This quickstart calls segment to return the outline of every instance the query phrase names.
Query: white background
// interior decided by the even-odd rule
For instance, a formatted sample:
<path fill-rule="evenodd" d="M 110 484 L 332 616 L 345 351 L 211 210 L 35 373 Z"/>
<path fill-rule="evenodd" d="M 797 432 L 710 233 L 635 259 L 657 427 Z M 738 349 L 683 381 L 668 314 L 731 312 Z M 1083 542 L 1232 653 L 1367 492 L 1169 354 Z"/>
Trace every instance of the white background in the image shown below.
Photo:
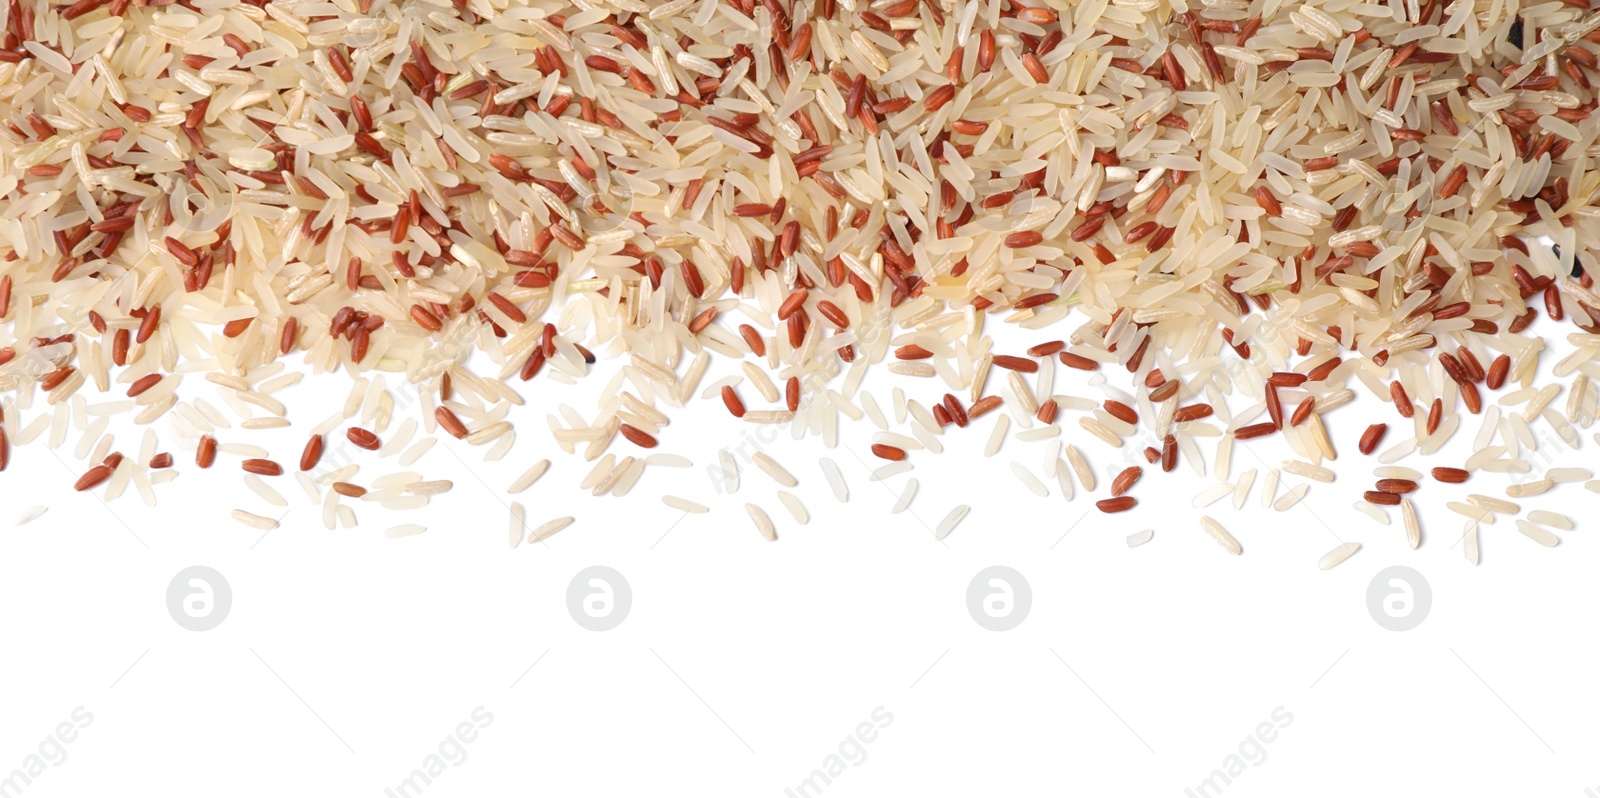
<path fill-rule="evenodd" d="M 356 502 L 361 528 L 328 532 L 289 475 L 271 481 L 292 504 L 280 528 L 264 535 L 229 519 L 231 508 L 272 511 L 241 484 L 235 456 L 204 473 L 159 422 L 182 473 L 152 510 L 131 490 L 112 506 L 73 491 L 75 432 L 55 455 L 41 442 L 17 450 L 0 481 L 0 634 L 0 777 L 18 767 L 81 705 L 94 719 L 22 793 L 30 797 L 109 794 L 381 796 L 398 785 L 481 707 L 494 718 L 421 794 L 429 796 L 673 794 L 779 796 L 796 789 L 880 708 L 893 717 L 871 742 L 843 747 L 850 762 L 820 795 L 1186 795 L 1237 753 L 1252 760 L 1222 795 L 1600 795 L 1600 683 L 1595 678 L 1600 551 L 1591 517 L 1600 498 L 1574 484 L 1524 502 L 1580 521 L 1553 550 L 1534 545 L 1505 518 L 1482 531 L 1483 564 L 1469 566 L 1458 543 L 1463 520 L 1443 507 L 1471 491 L 1500 495 L 1509 478 L 1485 474 L 1460 487 L 1428 483 L 1416 497 L 1425 530 L 1421 549 L 1408 550 L 1398 516 L 1385 528 L 1351 508 L 1378 463 L 1355 452 L 1355 438 L 1375 418 L 1397 422 L 1391 407 L 1364 400 L 1328 415 L 1341 477 L 1284 514 L 1259 507 L 1260 477 L 1243 511 L 1189 503 L 1213 478 L 1147 468 L 1136 511 L 1109 517 L 1092 510 L 1124 457 L 1080 431 L 1069 412 L 1058 423 L 1101 473 L 1094 496 L 1035 498 L 1009 472 L 1015 460 L 1042 477 L 1043 444 L 1010 440 L 995 458 L 981 457 L 994 415 L 944 435 L 945 454 L 911 453 L 921 488 L 908 513 L 889 513 L 906 476 L 871 483 L 870 423 L 848 426 L 837 450 L 733 421 L 713 398 L 673 412 L 659 449 L 692 457 L 694 469 L 651 468 L 627 497 L 595 499 L 577 487 L 590 465 L 555 448 L 542 418 L 563 400 L 587 414 L 606 373 L 569 388 L 541 379 L 522 387 L 518 442 L 503 462 L 481 463 L 484 451 L 447 438 L 413 468 L 456 485 L 422 511 L 400 514 Z M 167 614 L 168 581 L 191 564 L 216 568 L 232 588 L 232 611 L 214 631 L 188 632 Z M 597 563 L 618 570 L 632 589 L 632 610 L 614 631 L 585 631 L 568 614 L 566 591 L 575 573 Z M 754 441 L 797 476 L 811 523 L 799 527 L 776 498 L 777 485 L 746 461 L 737 495 L 721 495 L 706 471 L 718 448 Z M 981 629 L 965 606 L 969 581 L 989 565 L 1015 567 L 1031 586 L 1032 609 L 1012 632 Z M 1419 570 L 1432 590 L 1432 612 L 1414 631 L 1380 628 L 1367 609 L 1368 582 L 1397 563 Z M 285 393 L 295 430 L 224 433 L 223 440 L 261 443 L 292 465 L 308 428 L 344 399 L 346 380 L 311 379 Z M 542 544 L 507 547 L 507 501 L 527 505 L 530 525 L 571 514 L 578 522 Z M 1279 465 L 1289 450 L 1270 440 L 1235 450 L 1233 473 Z M 931 380 L 868 381 L 887 413 L 893 383 L 928 405 L 946 390 Z M 1546 442 L 1535 465 L 1594 466 L 1592 429 L 1578 452 Z M 1219 519 L 1244 545 L 1243 557 L 1229 557 L 1198 528 L 1201 511 Z M 503 491 L 530 463 L 546 456 L 555 461 L 547 476 L 517 498 Z M 1411 467 L 1459 463 L 1478 426 L 1469 418 L 1445 453 Z M 816 462 L 826 454 L 848 475 L 849 503 L 835 500 Z M 743 510 L 745 501 L 763 505 L 780 530 L 777 544 L 762 540 Z M 1324 573 L 1316 560 L 1343 539 L 1364 544 L 1355 557 Z M 959 502 L 974 509 L 942 544 L 930 530 Z M 1248 738 L 1281 707 L 1293 719 L 1260 748 Z M 668 492 L 711 505 L 709 515 L 685 515 L 659 502 Z M 401 469 L 364 452 L 358 483 Z M 405 521 L 427 525 L 424 535 L 387 541 L 382 530 Z M 50 512 L 22 528 L 10 522 L 33 503 Z M 1148 527 L 1155 540 L 1130 550 L 1124 536 Z M 117 448 L 135 452 L 140 431 L 124 429 Z M 182 393 L 205 395 L 212 386 L 191 375 Z M 1063 373 L 1056 390 L 1092 393 Z"/>

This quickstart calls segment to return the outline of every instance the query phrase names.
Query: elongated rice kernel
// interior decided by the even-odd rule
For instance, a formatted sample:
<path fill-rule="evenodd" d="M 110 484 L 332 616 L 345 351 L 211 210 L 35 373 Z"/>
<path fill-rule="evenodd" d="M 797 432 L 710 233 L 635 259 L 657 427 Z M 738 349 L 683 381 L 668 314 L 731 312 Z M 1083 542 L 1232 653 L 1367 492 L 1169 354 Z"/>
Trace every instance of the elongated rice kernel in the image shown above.
<path fill-rule="evenodd" d="M 904 511 L 909 507 L 917 492 L 919 484 L 915 478 L 911 478 L 907 480 L 891 510 L 891 513 L 896 514 Z"/>
<path fill-rule="evenodd" d="M 1362 544 L 1355 542 L 1347 542 L 1339 545 L 1325 554 L 1319 559 L 1318 566 L 1320 570 L 1330 570 L 1343 562 L 1360 550 Z"/>
<path fill-rule="evenodd" d="M 254 474 L 247 474 L 244 479 L 247 486 L 265 501 L 276 507 L 285 507 L 289 504 L 279 493 Z"/>
<path fill-rule="evenodd" d="M 991 432 L 984 450 L 984 457 L 991 457 L 997 453 L 1003 442 L 1010 425 L 1009 416 L 1005 415 L 999 415 Z"/>
<path fill-rule="evenodd" d="M 237 508 L 230 513 L 233 518 L 246 526 L 265 531 L 275 529 L 279 523 L 274 519 L 254 514 Z"/>
<path fill-rule="evenodd" d="M 1264 508 L 1271 507 L 1276 500 L 1277 489 L 1280 477 L 1278 469 L 1271 469 L 1266 473 L 1260 494 L 1260 506 Z"/>
<path fill-rule="evenodd" d="M 1464 528 L 1462 542 L 1464 555 L 1470 564 L 1477 566 L 1480 560 L 1479 543 L 1479 529 L 1477 520 L 1468 520 Z"/>
<path fill-rule="evenodd" d="M 1468 494 L 1467 499 L 1468 503 L 1493 511 L 1508 514 L 1515 514 L 1520 512 L 1520 506 L 1512 502 L 1478 494 Z"/>
<path fill-rule="evenodd" d="M 1570 530 L 1574 528 L 1573 522 L 1565 516 L 1553 512 L 1542 510 L 1535 510 L 1528 513 L 1528 520 L 1543 526 L 1553 527 L 1564 530 Z"/>
<path fill-rule="evenodd" d="M 1356 501 L 1353 506 L 1357 509 L 1370 517 L 1375 521 L 1383 525 L 1387 526 L 1390 522 L 1389 516 L 1382 510 L 1382 508 L 1365 501 Z"/>
<path fill-rule="evenodd" d="M 675 496 L 667 495 L 662 497 L 663 503 L 670 507 L 686 512 L 696 514 L 702 514 L 710 511 L 705 505 Z"/>
<path fill-rule="evenodd" d="M 763 509 L 753 503 L 746 503 L 745 508 L 752 522 L 763 537 L 770 542 L 775 542 L 777 538 L 776 530 L 768 516 Z"/>
<path fill-rule="evenodd" d="M 1516 498 L 1531 497 L 1541 495 L 1554 487 L 1555 483 L 1548 479 L 1538 481 L 1511 485 L 1506 488 L 1507 497 Z"/>
<path fill-rule="evenodd" d="M 1517 519 L 1516 524 L 1522 534 L 1540 544 L 1547 547 L 1556 547 L 1561 541 L 1556 535 L 1529 521 L 1522 519 Z"/>
<path fill-rule="evenodd" d="M 778 496 L 798 525 L 806 525 L 809 520 L 809 516 L 799 498 L 792 493 L 780 490 Z"/>
<path fill-rule="evenodd" d="M 970 511 L 970 507 L 966 505 L 959 505 L 951 510 L 940 522 L 935 531 L 935 539 L 944 540 L 966 516 Z"/>
<path fill-rule="evenodd" d="M 1402 498 L 1399 505 L 1408 544 L 1411 549 L 1416 549 L 1420 546 L 1422 538 L 1420 523 L 1415 508 L 1409 499 Z"/>
<path fill-rule="evenodd" d="M 769 456 L 762 452 L 758 452 L 752 455 L 752 459 L 758 467 L 775 481 L 786 487 L 795 487 L 799 482 L 784 468 Z"/>
<path fill-rule="evenodd" d="M 1195 496 L 1191 503 L 1194 508 L 1203 508 L 1229 495 L 1236 489 L 1232 483 L 1219 483 L 1208 488 Z"/>
<path fill-rule="evenodd" d="M 1231 501 L 1234 509 L 1241 510 L 1257 475 L 1256 469 L 1252 468 L 1242 473 L 1233 490 Z"/>
<path fill-rule="evenodd" d="M 1087 461 L 1075 446 L 1067 445 L 1065 449 L 1066 460 L 1071 466 L 1084 490 L 1091 492 L 1095 489 L 1096 479 L 1093 471 Z"/>
<path fill-rule="evenodd" d="M 1446 508 L 1463 516 L 1485 523 L 1491 523 L 1494 518 L 1492 509 L 1478 505 L 1459 502 L 1446 502 Z"/>
<path fill-rule="evenodd" d="M 566 516 L 550 520 L 529 531 L 527 538 L 527 543 L 537 543 L 561 531 L 574 522 L 574 517 Z"/>
<path fill-rule="evenodd" d="M 507 492 L 514 495 L 523 492 L 541 477 L 546 472 L 551 462 L 547 459 L 543 459 L 533 465 L 508 487 Z"/>
<path fill-rule="evenodd" d="M 837 499 L 842 503 L 848 502 L 849 496 L 848 488 L 843 475 L 838 466 L 832 459 L 824 457 L 819 460 L 820 466 L 831 489 Z"/>
<path fill-rule="evenodd" d="M 525 526 L 525 512 L 523 507 L 520 503 L 512 502 L 510 506 L 510 515 L 508 528 L 510 548 L 515 549 L 522 543 Z"/>
<path fill-rule="evenodd" d="M 737 492 L 740 484 L 738 466 L 730 451 L 724 449 L 719 451 L 719 459 L 720 469 L 723 479 L 723 489 L 730 494 Z"/>
<path fill-rule="evenodd" d="M 1315 480 L 1319 482 L 1330 483 L 1334 481 L 1335 476 L 1332 470 L 1301 461 L 1289 460 L 1283 462 L 1282 471 Z"/>
<path fill-rule="evenodd" d="M 1024 466 L 1013 461 L 1010 466 L 1013 473 L 1022 484 L 1031 492 L 1038 496 L 1048 496 L 1048 491 L 1040 481 Z"/>
<path fill-rule="evenodd" d="M 1208 516 L 1201 516 L 1200 523 L 1202 527 L 1218 545 L 1222 547 L 1231 554 L 1236 555 L 1242 554 L 1242 548 L 1236 539 L 1223 527 L 1216 521 Z"/>
<path fill-rule="evenodd" d="M 1275 511 L 1284 512 L 1290 509 L 1300 502 L 1309 490 L 1310 485 L 1302 484 L 1292 488 L 1274 501 L 1272 506 Z"/>
<path fill-rule="evenodd" d="M 1065 500 L 1070 501 L 1074 498 L 1073 478 L 1069 468 L 1066 463 L 1058 458 L 1055 464 L 1055 473 L 1057 484 Z"/>
<path fill-rule="evenodd" d="M 430 437 L 416 442 L 403 452 L 398 462 L 402 466 L 409 466 L 413 464 L 431 449 L 437 441 L 437 439 Z"/>

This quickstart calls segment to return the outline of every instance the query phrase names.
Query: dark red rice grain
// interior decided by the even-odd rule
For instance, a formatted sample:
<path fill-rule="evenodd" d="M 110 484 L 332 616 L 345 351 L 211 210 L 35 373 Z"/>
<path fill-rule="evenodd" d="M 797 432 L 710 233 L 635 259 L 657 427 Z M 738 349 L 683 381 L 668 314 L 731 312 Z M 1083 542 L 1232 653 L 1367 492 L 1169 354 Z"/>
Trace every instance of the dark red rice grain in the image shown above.
<path fill-rule="evenodd" d="M 999 397 L 995 396 L 985 396 L 972 404 L 966 411 L 966 415 L 969 420 L 977 418 L 999 407 L 1003 404 L 1003 400 Z"/>
<path fill-rule="evenodd" d="M 1397 494 L 1380 491 L 1366 491 L 1363 495 L 1364 500 L 1372 504 L 1378 505 L 1393 506 L 1398 505 L 1402 498 Z"/>
<path fill-rule="evenodd" d="M 316 434 L 309 438 L 303 450 L 299 463 L 300 471 L 310 471 L 316 467 L 322 456 L 325 444 L 324 435 Z"/>
<path fill-rule="evenodd" d="M 1370 455 L 1377 447 L 1387 433 L 1387 424 L 1380 423 L 1369 426 L 1364 432 L 1359 441 L 1358 448 L 1363 455 Z"/>
<path fill-rule="evenodd" d="M 732 386 L 724 385 L 721 390 L 721 398 L 728 411 L 736 418 L 741 418 L 746 414 L 746 409 L 742 401 L 738 396 Z"/>
<path fill-rule="evenodd" d="M 1150 400 L 1154 403 L 1160 403 L 1165 401 L 1175 395 L 1180 387 L 1180 382 L 1177 380 L 1171 380 L 1163 383 L 1150 393 Z"/>
<path fill-rule="evenodd" d="M 1264 422 L 1243 427 L 1235 430 L 1234 435 L 1235 439 L 1244 440 L 1271 435 L 1279 430 L 1272 422 Z"/>
<path fill-rule="evenodd" d="M 375 433 L 360 427 L 352 427 L 346 430 L 346 438 L 353 444 L 360 448 L 371 451 L 377 450 L 381 445 L 381 441 Z"/>
<path fill-rule="evenodd" d="M 1493 360 L 1487 372 L 1485 385 L 1491 390 L 1498 390 L 1505 382 L 1509 374 L 1510 358 L 1508 354 L 1501 354 Z"/>
<path fill-rule="evenodd" d="M 1109 514 L 1126 511 L 1131 509 L 1137 504 L 1137 500 L 1133 497 L 1129 496 L 1122 496 L 1118 497 L 1097 501 L 1096 506 L 1101 512 Z"/>
<path fill-rule="evenodd" d="M 451 409 L 444 406 L 440 406 L 435 409 L 435 418 L 440 427 L 447 433 L 458 439 L 467 438 L 468 432 L 465 426 Z"/>
<path fill-rule="evenodd" d="M 1390 383 L 1391 398 L 1399 414 L 1407 419 L 1414 418 L 1415 408 L 1404 386 L 1398 379 Z"/>
<path fill-rule="evenodd" d="M 243 461 L 241 465 L 244 471 L 261 476 L 277 476 L 283 473 L 282 468 L 277 462 L 268 459 L 252 458 Z"/>
<path fill-rule="evenodd" d="M 993 365 L 1015 371 L 1026 373 L 1033 373 L 1038 371 L 1038 363 L 1028 358 L 1008 355 L 995 355 L 992 361 Z"/>
<path fill-rule="evenodd" d="M 1297 406 L 1290 419 L 1289 425 L 1292 427 L 1297 427 L 1307 419 L 1315 408 L 1316 400 L 1314 397 L 1307 397 Z"/>
<path fill-rule="evenodd" d="M 1116 497 L 1122 496 L 1142 477 L 1143 469 L 1137 466 L 1130 466 L 1122 471 L 1113 479 L 1111 487 L 1111 496 Z"/>
<path fill-rule="evenodd" d="M 1099 362 L 1074 353 L 1062 351 L 1058 354 L 1058 358 L 1061 363 L 1066 366 L 1077 370 L 1088 371 L 1097 371 L 1100 367 Z"/>
<path fill-rule="evenodd" d="M 1378 491 L 1396 494 L 1405 494 L 1417 490 L 1418 485 L 1414 480 L 1392 478 L 1378 479 L 1374 487 Z"/>
<path fill-rule="evenodd" d="M 136 397 L 144 393 L 161 381 L 163 375 L 156 373 L 151 373 L 140 378 L 130 385 L 126 394 L 129 397 Z"/>
<path fill-rule="evenodd" d="M 643 448 L 654 448 L 657 444 L 657 439 L 648 433 L 628 423 L 622 423 L 619 427 L 619 431 L 623 437 L 634 444 Z"/>
<path fill-rule="evenodd" d="M 883 459 L 893 461 L 903 461 L 906 457 L 906 451 L 897 447 L 881 444 L 871 444 L 871 452 L 876 456 Z"/>
<path fill-rule="evenodd" d="M 82 475 L 75 483 L 74 489 L 79 492 L 91 489 L 106 481 L 112 474 L 112 468 L 102 464 L 94 466 Z"/>
<path fill-rule="evenodd" d="M 1058 412 L 1058 404 L 1053 398 L 1041 404 L 1036 415 L 1037 420 L 1046 425 L 1053 424 Z"/>
<path fill-rule="evenodd" d="M 1102 404 L 1107 413 L 1120 420 L 1129 424 L 1137 424 L 1139 418 L 1138 414 L 1134 409 L 1123 403 L 1113 400 L 1108 399 Z"/>

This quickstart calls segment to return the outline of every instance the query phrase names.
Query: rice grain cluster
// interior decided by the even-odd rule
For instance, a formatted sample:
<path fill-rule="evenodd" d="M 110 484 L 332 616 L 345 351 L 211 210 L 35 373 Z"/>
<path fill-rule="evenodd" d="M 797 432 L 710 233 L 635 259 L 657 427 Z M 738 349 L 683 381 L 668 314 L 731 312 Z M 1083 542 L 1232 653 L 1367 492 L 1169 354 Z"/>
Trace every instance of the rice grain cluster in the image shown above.
<path fill-rule="evenodd" d="M 114 450 L 104 420 L 167 421 L 201 469 L 228 455 L 269 505 L 283 500 L 267 483 L 292 469 L 329 526 L 355 523 L 348 498 L 408 510 L 448 487 L 403 470 L 355 485 L 356 465 L 310 480 L 330 433 L 408 467 L 443 433 L 502 456 L 514 440 L 513 408 L 538 395 L 540 380 L 578 381 L 598 359 L 623 363 L 596 415 L 550 414 L 553 441 L 594 464 L 582 488 L 623 496 L 648 468 L 686 465 L 656 449 L 672 408 L 700 397 L 750 424 L 787 424 L 836 444 L 840 417 L 870 419 L 883 479 L 942 449 L 941 436 L 997 412 L 987 455 L 1009 438 L 1050 446 L 1045 469 L 1065 493 L 1097 490 L 1088 454 L 1127 449 L 1151 468 L 1118 468 L 1101 511 L 1135 510 L 1137 491 L 1183 463 L 1227 486 L 1201 495 L 1243 506 L 1257 473 L 1229 482 L 1234 442 L 1281 435 L 1297 456 L 1263 478 L 1261 505 L 1285 512 L 1333 474 L 1340 442 L 1388 465 L 1437 451 L 1471 415 L 1483 416 L 1472 462 L 1433 469 L 1433 482 L 1463 483 L 1475 472 L 1525 473 L 1539 424 L 1573 447 L 1595 418 L 1600 301 L 1592 282 L 1600 231 L 1595 110 L 1600 18 L 1587 1 L 1091 0 L 1025 5 L 1015 0 L 705 0 L 566 2 L 323 0 L 8 0 L 0 58 L 0 470 L 16 443 L 80 432 L 78 490 L 151 493 L 178 461 L 149 433 L 137 458 Z M 224 439 L 230 414 L 247 430 L 289 425 L 279 392 L 305 372 L 349 374 L 350 399 L 315 428 L 300 459 Z M 1408 470 L 1350 494 L 1376 519 L 1398 505 L 1414 548 L 1422 474 Z M 1573 325 L 1550 385 L 1534 382 L 1548 342 L 1529 328 L 1537 317 Z M 873 365 L 925 387 L 894 395 L 893 423 L 860 383 Z M 1057 369 L 1128 375 L 1093 398 L 1055 392 Z M 422 407 L 395 431 L 385 373 L 417 387 Z M 1360 389 L 1393 405 L 1382 424 L 1335 418 Z M 1476 496 L 1446 505 L 1480 525 L 1521 507 Z M 1022 352 L 996 351 L 988 322 L 1012 323 L 1041 342 Z M 181 390 L 194 374 L 223 389 L 226 411 Z M 701 387 L 714 356 L 740 364 L 734 375 Z M 1512 495 L 1534 497 L 1570 480 L 1548 475 Z M 785 488 L 797 478 L 769 457 L 756 465 Z M 1243 549 L 1217 521 L 1201 521 L 1226 551 Z M 1048 495 L 1047 483 L 1013 461 L 1025 489 Z M 748 504 L 757 531 L 776 540 L 772 517 Z M 124 395 L 86 410 L 83 387 Z M 1554 534 L 1519 520 L 1524 535 L 1553 546 Z M 835 465 L 824 472 L 841 502 L 849 493 Z M 793 494 L 780 493 L 797 524 L 809 517 Z M 516 494 L 544 474 L 543 461 L 512 485 Z M 240 509 L 240 523 L 266 529 L 271 519 Z M 669 495 L 668 506 L 695 513 L 705 505 Z M 941 538 L 967 513 L 961 506 L 937 527 Z M 1356 551 L 1343 546 L 1320 561 L 1328 569 Z M 1276 494 L 1284 474 L 1311 481 Z M 539 540 L 571 520 L 535 528 Z"/>

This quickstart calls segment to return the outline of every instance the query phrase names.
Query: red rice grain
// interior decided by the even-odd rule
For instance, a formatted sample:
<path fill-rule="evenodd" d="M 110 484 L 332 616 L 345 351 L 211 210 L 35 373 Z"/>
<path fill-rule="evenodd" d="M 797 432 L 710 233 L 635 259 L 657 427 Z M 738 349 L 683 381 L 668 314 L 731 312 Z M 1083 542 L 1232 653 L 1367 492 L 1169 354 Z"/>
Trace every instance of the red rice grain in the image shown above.
<path fill-rule="evenodd" d="M 440 406 L 435 409 L 435 418 L 441 429 L 454 438 L 463 439 L 469 435 L 468 430 L 453 411 L 444 406 Z"/>
<path fill-rule="evenodd" d="M 91 468 L 76 481 L 74 489 L 80 492 L 91 489 L 107 481 L 112 474 L 113 468 L 102 464 Z"/>
<path fill-rule="evenodd" d="M 1038 371 L 1038 363 L 1028 358 L 1006 355 L 994 355 L 992 362 L 994 366 L 1024 373 L 1033 373 Z"/>
<path fill-rule="evenodd" d="M 630 442 L 642 448 L 655 448 L 658 442 L 656 438 L 648 433 L 628 423 L 621 423 L 618 429 L 621 435 Z"/>
<path fill-rule="evenodd" d="M 1500 354 L 1492 361 L 1486 375 L 1485 386 L 1491 390 L 1497 390 L 1502 387 L 1508 377 L 1511 364 L 1509 354 Z"/>
<path fill-rule="evenodd" d="M 1242 427 L 1234 431 L 1234 437 L 1238 440 L 1246 440 L 1273 434 L 1278 431 L 1277 426 L 1269 422 L 1265 422 Z"/>
<path fill-rule="evenodd" d="M 1417 490 L 1418 484 L 1414 481 L 1406 479 L 1386 478 L 1377 480 L 1375 489 L 1382 492 L 1396 494 L 1405 494 Z"/>
<path fill-rule="evenodd" d="M 1129 424 L 1137 425 L 1139 417 L 1135 410 L 1124 403 L 1108 399 L 1102 404 L 1107 413 L 1120 420 Z"/>
<path fill-rule="evenodd" d="M 725 385 L 721 389 L 720 395 L 723 402 L 730 414 L 737 418 L 743 418 L 746 412 L 746 408 L 732 386 Z"/>
<path fill-rule="evenodd" d="M 324 436 L 320 434 L 315 434 L 310 436 L 303 450 L 299 463 L 300 471 L 310 471 L 316 467 L 320 461 L 324 450 L 325 442 Z"/>
<path fill-rule="evenodd" d="M 269 459 L 251 458 L 243 461 L 241 465 L 244 471 L 253 474 L 264 476 L 277 476 L 283 474 L 282 467 L 277 463 Z"/>
<path fill-rule="evenodd" d="M 351 427 L 346 430 L 346 438 L 354 445 L 365 450 L 374 451 L 381 447 L 381 441 L 375 433 L 360 427 Z"/>
<path fill-rule="evenodd" d="M 1359 441 L 1358 448 L 1361 454 L 1370 455 L 1377 447 L 1385 436 L 1388 428 L 1387 424 L 1382 423 L 1370 425 L 1364 432 Z"/>
<path fill-rule="evenodd" d="M 1123 512 L 1131 509 L 1137 504 L 1137 500 L 1133 497 L 1129 496 L 1122 496 L 1113 498 L 1101 500 L 1096 502 L 1096 506 L 1101 512 L 1109 514 Z"/>
<path fill-rule="evenodd" d="M 1144 470 L 1137 466 L 1130 466 L 1118 474 L 1113 480 L 1111 486 L 1111 496 L 1119 497 L 1126 493 L 1142 476 Z"/>
<path fill-rule="evenodd" d="M 906 454 L 905 450 L 900 448 L 883 444 L 871 444 L 871 453 L 882 459 L 893 461 L 902 461 L 906 458 Z"/>

